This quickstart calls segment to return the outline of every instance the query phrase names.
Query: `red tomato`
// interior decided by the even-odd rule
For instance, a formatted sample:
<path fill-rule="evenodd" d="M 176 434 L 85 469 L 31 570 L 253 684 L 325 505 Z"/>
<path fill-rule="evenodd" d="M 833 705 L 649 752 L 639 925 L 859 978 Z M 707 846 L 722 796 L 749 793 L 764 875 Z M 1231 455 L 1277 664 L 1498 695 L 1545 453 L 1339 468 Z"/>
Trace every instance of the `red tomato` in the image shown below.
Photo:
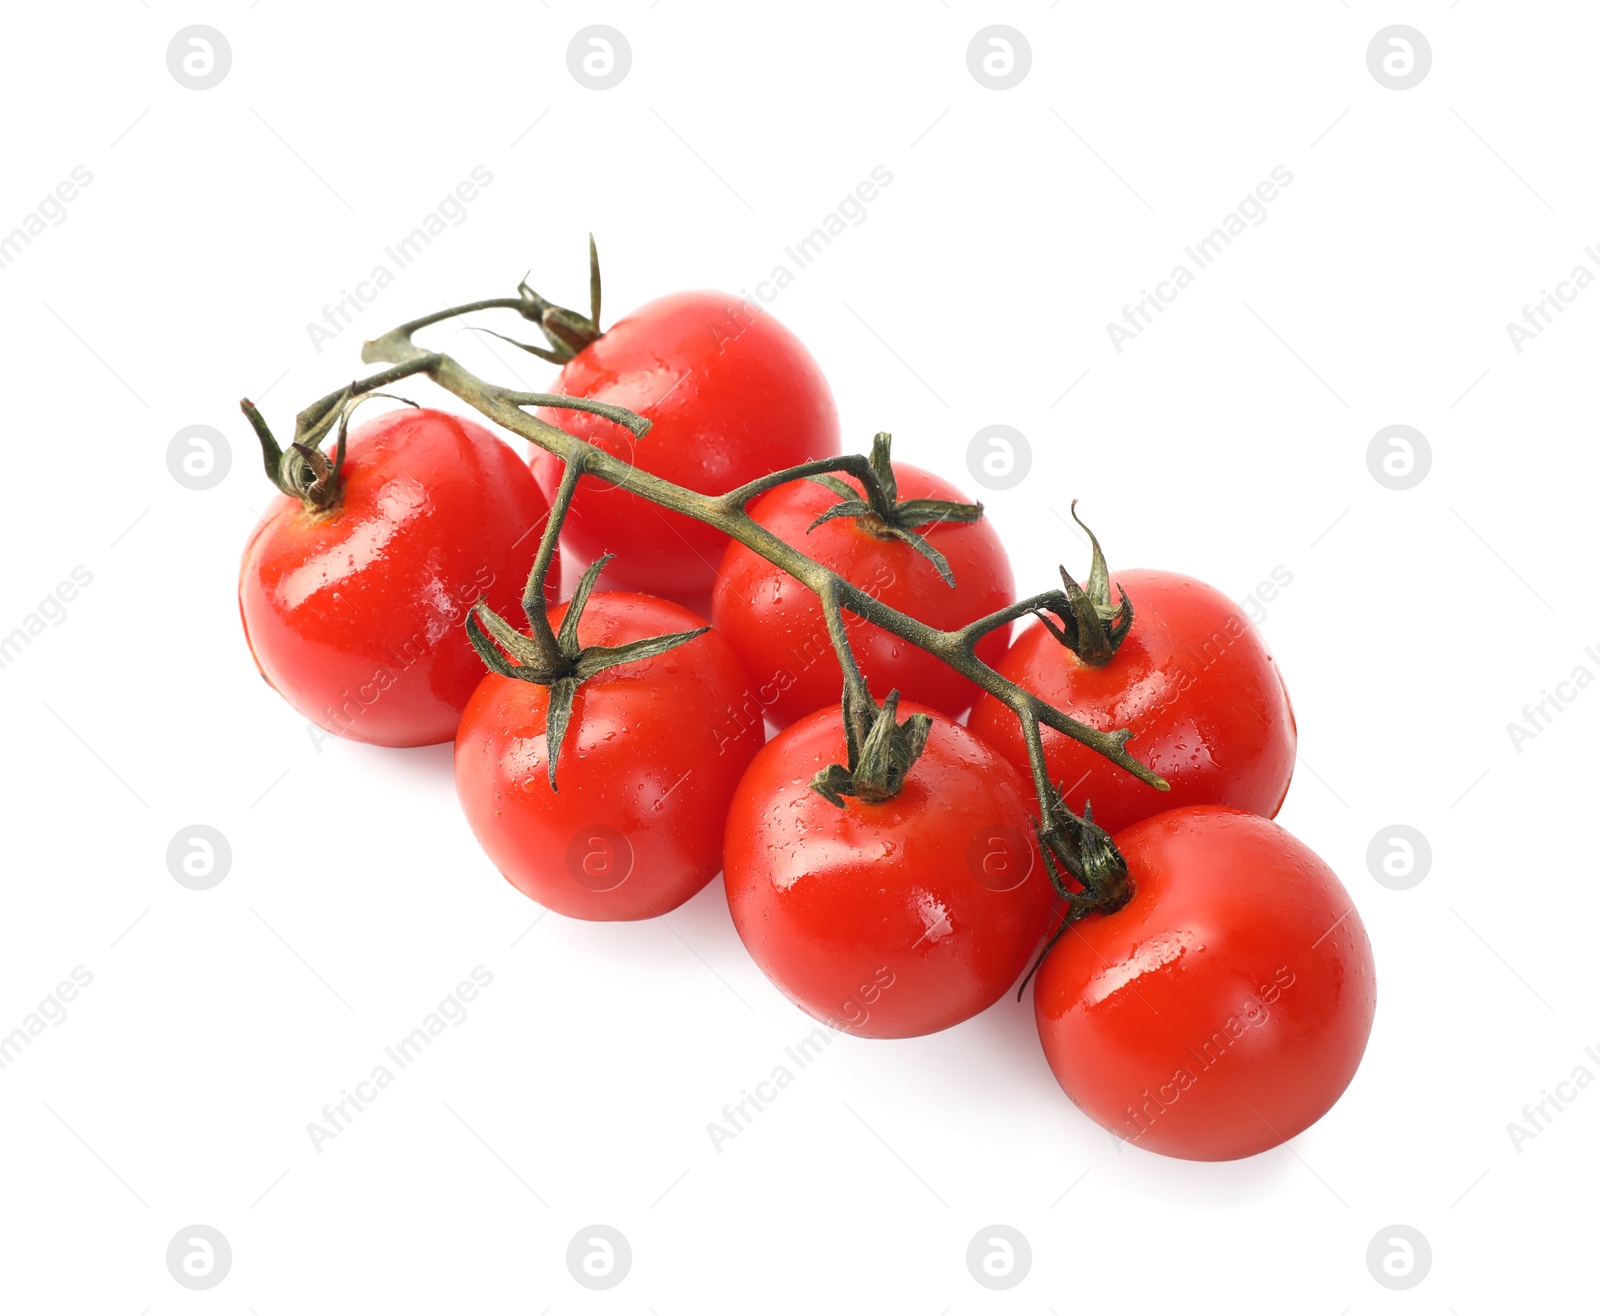
<path fill-rule="evenodd" d="M 626 407 L 653 421 L 653 428 L 641 441 L 608 420 L 564 409 L 540 411 L 539 417 L 644 470 L 701 493 L 719 494 L 766 473 L 841 452 L 837 412 L 822 370 L 799 341 L 773 317 L 732 296 L 714 292 L 684 292 L 652 301 L 618 322 L 564 365 L 550 391 Z M 585 475 L 562 533 L 565 546 L 580 558 L 592 561 L 608 551 L 618 555 L 606 578 L 638 589 L 689 597 L 707 592 L 728 539 L 721 532 Z M 548 497 L 562 475 L 560 460 L 538 449 L 530 461 Z"/>
<path fill-rule="evenodd" d="M 945 557 L 956 587 L 947 584 L 934 564 L 907 543 L 884 535 L 869 518 L 839 517 L 809 529 L 840 497 L 828 488 L 805 479 L 779 487 L 754 502 L 748 512 L 760 525 L 891 607 L 939 629 L 954 629 L 1014 602 L 1012 570 L 998 536 L 989 521 L 927 523 L 914 530 Z M 817 709 L 840 704 L 843 678 L 817 597 L 809 589 L 740 543 L 732 543 L 723 559 L 712 594 L 712 618 L 739 654 L 754 679 L 762 713 L 781 726 Z M 897 688 L 903 696 L 954 718 L 970 707 L 979 689 L 941 660 L 848 613 L 845 630 L 870 689 L 880 695 Z M 964 503 L 960 490 L 915 466 L 893 463 L 900 499 Z M 1009 624 L 982 637 L 976 655 L 992 665 L 1005 653 Z M 843 480 L 854 491 L 861 487 L 853 479 Z"/>
<path fill-rule="evenodd" d="M 1086 915 L 1048 954 L 1035 979 L 1035 1015 L 1048 1062 L 1068 1097 L 1107 1130 L 1147 1150 L 1193 1160 L 1226 1160 L 1257 1154 L 1299 1134 L 1326 1113 L 1347 1087 L 1363 1056 L 1375 1011 L 1375 972 L 1370 944 L 1358 913 L 1336 876 L 1313 852 L 1275 824 L 1241 810 L 1195 805 L 1148 818 L 1115 836 L 1134 891 L 1128 903 L 1115 913 Z"/>
<path fill-rule="evenodd" d="M 731 720 L 726 711 L 730 700 L 748 692 L 748 679 L 727 643 L 712 630 L 663 654 L 607 670 L 579 684 L 557 766 L 557 791 L 548 781 L 547 719 L 550 693 L 543 686 L 491 673 L 484 676 L 465 711 L 456 740 L 455 771 L 458 795 L 474 834 L 496 866 L 524 895 L 561 914 L 589 920 L 637 920 L 673 910 L 708 884 L 720 869 L 723 822 L 738 781 L 763 741 L 760 724 Z M 580 645 L 611 646 L 701 627 L 704 621 L 676 604 L 636 593 L 592 594 L 577 624 Z M 558 630 L 568 607 L 564 604 L 549 613 Z"/>
<path fill-rule="evenodd" d="M 1197 580 L 1165 571 L 1129 570 L 1112 576 L 1112 587 L 1125 590 L 1134 607 L 1131 629 L 1107 664 L 1096 668 L 1080 660 L 1038 622 L 1024 628 L 996 671 L 1098 731 L 1132 728 L 1128 751 L 1168 780 L 1170 792 L 1157 792 L 1077 742 L 1048 727 L 1042 730 L 1049 773 L 1075 813 L 1092 803 L 1095 823 L 1112 833 L 1155 813 L 1189 804 L 1225 804 L 1270 818 L 1277 813 L 1288 789 L 1295 762 L 1296 725 L 1286 688 L 1259 631 L 1230 599 Z M 986 693 L 975 704 L 969 725 L 1023 771 L 1029 767 L 1017 716 Z"/>
<path fill-rule="evenodd" d="M 846 756 L 841 714 L 837 705 L 807 717 L 774 738 L 760 753 L 739 786 L 728 815 L 724 861 L 727 896 L 736 928 L 761 970 L 799 1007 L 831 1027 L 863 1037 L 910 1037 L 945 1029 L 986 1009 L 1016 981 L 1050 926 L 1055 898 L 1036 850 L 1025 783 L 999 756 L 951 720 L 935 712 L 927 744 L 895 796 L 878 804 L 847 796 L 841 809 L 810 789 L 813 774 Z M 907 705 L 901 713 L 929 712 Z"/>
<path fill-rule="evenodd" d="M 517 453 L 480 425 L 440 411 L 403 408 L 352 428 L 341 474 L 344 495 L 333 512 L 311 513 L 296 499 L 278 494 L 245 546 L 238 595 L 246 638 L 261 674 L 300 713 L 329 732 L 380 745 L 415 746 L 452 740 L 462 710 L 484 671 L 461 625 L 466 611 L 485 594 L 496 609 L 515 609 L 533 562 L 548 504 Z"/>

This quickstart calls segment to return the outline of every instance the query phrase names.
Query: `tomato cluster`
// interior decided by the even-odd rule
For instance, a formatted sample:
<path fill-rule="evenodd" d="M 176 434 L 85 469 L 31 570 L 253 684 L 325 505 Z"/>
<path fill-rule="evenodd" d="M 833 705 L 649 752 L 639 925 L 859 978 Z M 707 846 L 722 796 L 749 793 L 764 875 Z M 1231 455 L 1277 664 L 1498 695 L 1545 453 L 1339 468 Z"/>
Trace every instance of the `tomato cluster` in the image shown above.
<path fill-rule="evenodd" d="M 559 397 L 627 408 L 651 424 L 630 431 L 575 405 L 547 407 L 541 419 L 633 468 L 712 496 L 809 462 L 808 478 L 779 479 L 721 521 L 686 515 L 538 449 L 530 465 L 477 423 L 412 406 L 344 431 L 332 457 L 312 443 L 279 452 L 252 409 L 280 495 L 247 544 L 238 589 L 243 628 L 262 676 L 316 726 L 390 747 L 454 741 L 457 794 L 478 842 L 512 885 L 544 906 L 579 920 L 640 920 L 675 909 L 723 873 L 731 921 L 757 965 L 802 1011 L 857 1037 L 916 1037 L 955 1025 L 993 1006 L 1034 964 L 1034 1009 L 1046 1061 L 1070 1099 L 1117 1136 L 1155 1152 L 1201 1160 L 1250 1156 L 1296 1135 L 1326 1113 L 1356 1073 L 1374 1016 L 1374 967 L 1362 922 L 1333 872 L 1273 821 L 1293 775 L 1297 731 L 1285 684 L 1258 631 L 1235 603 L 1202 582 L 1164 570 L 1109 571 L 1094 536 L 1089 578 L 1017 605 L 1011 565 L 983 509 L 937 476 L 894 460 L 885 434 L 863 462 L 840 460 L 835 404 L 818 364 L 771 316 L 709 292 L 664 297 L 600 331 L 597 284 L 590 318 L 534 302 L 559 365 Z M 862 592 L 847 610 L 772 561 L 783 544 Z M 962 663 L 900 636 L 902 617 L 965 639 Z M 1112 763 L 1093 733 L 1122 733 L 1164 790 Z M 572 598 L 556 602 L 557 544 L 588 567 Z M 710 624 L 677 601 L 710 590 Z"/>

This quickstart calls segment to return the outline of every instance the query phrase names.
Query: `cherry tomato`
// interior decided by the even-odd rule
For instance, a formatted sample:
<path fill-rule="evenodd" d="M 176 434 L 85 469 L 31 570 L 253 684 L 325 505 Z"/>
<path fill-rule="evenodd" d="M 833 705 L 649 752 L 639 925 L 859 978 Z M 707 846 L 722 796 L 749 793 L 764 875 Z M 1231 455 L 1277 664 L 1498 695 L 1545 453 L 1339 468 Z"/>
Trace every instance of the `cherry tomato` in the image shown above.
<path fill-rule="evenodd" d="M 954 587 L 943 579 L 937 566 L 905 541 L 885 535 L 872 517 L 840 517 L 810 527 L 841 499 L 833 490 L 807 480 L 781 486 L 757 499 L 748 510 L 758 524 L 891 607 L 939 629 L 954 629 L 1014 602 L 1012 570 L 998 536 L 989 521 L 924 523 L 910 528 L 946 558 Z M 753 678 L 764 714 L 781 727 L 816 709 L 839 704 L 843 679 L 816 594 L 737 541 L 725 553 L 712 594 L 712 619 L 737 650 Z M 847 612 L 845 630 L 869 687 L 878 694 L 897 688 L 904 697 L 955 718 L 970 706 L 979 689 L 941 660 Z M 921 469 L 896 462 L 893 469 L 900 499 L 965 503 L 959 490 Z M 1010 625 L 984 635 L 976 647 L 977 656 L 993 665 L 1005 651 Z M 843 483 L 856 492 L 860 484 L 847 478 Z"/>
<path fill-rule="evenodd" d="M 777 735 L 760 753 L 739 786 L 728 815 L 724 861 L 727 898 L 736 928 L 760 968 L 798 1007 L 832 1027 L 863 1037 L 909 1037 L 945 1029 L 986 1009 L 1013 985 L 1049 928 L 1055 899 L 1037 852 L 1023 779 L 992 750 L 944 715 L 906 704 L 904 713 L 931 712 L 933 721 L 926 745 L 895 797 L 878 803 L 847 796 L 841 809 L 810 789 L 814 774 L 846 757 L 840 707 L 820 710 Z"/>
<path fill-rule="evenodd" d="M 1129 752 L 1166 778 L 1172 789 L 1159 793 L 1059 731 L 1042 729 L 1050 775 L 1076 813 L 1092 802 L 1094 821 L 1112 834 L 1144 817 L 1188 804 L 1221 804 L 1275 817 L 1288 789 L 1296 756 L 1296 725 L 1286 688 L 1261 635 L 1235 603 L 1204 583 L 1166 571 L 1130 570 L 1111 576 L 1112 587 L 1125 590 L 1134 607 L 1131 628 L 1110 660 L 1098 668 L 1084 663 L 1037 621 L 1024 628 L 995 670 L 1096 730 L 1132 729 Z M 969 725 L 1023 771 L 1029 762 L 1016 717 L 987 693 L 975 704 Z"/>
<path fill-rule="evenodd" d="M 247 543 L 241 567 L 239 601 L 246 638 L 261 674 L 298 712 L 325 730 L 357 740 L 390 746 L 415 746 L 449 741 L 484 669 L 462 629 L 464 613 L 485 594 L 497 608 L 515 608 L 533 561 L 549 505 L 518 454 L 483 427 L 452 414 L 404 408 L 352 428 L 340 474 L 343 496 L 332 512 L 312 513 L 294 498 L 278 494 Z"/>
<path fill-rule="evenodd" d="M 651 419 L 654 428 L 641 440 L 600 417 L 563 409 L 540 411 L 541 418 L 639 468 L 701 493 L 719 494 L 759 476 L 841 451 L 836 404 L 818 365 L 797 338 L 771 316 L 734 297 L 716 292 L 683 292 L 652 301 L 616 323 L 564 365 L 550 391 L 620 405 Z M 681 596 L 704 595 L 729 539 L 719 531 L 585 475 L 564 528 L 563 543 L 577 557 L 590 561 L 609 551 L 618 555 L 607 579 L 638 589 Z M 561 461 L 538 449 L 530 461 L 548 497 L 561 476 Z"/>
<path fill-rule="evenodd" d="M 1370 944 L 1358 913 L 1334 873 L 1308 848 L 1271 821 L 1240 810 L 1193 805 L 1147 818 L 1115 836 L 1134 891 L 1128 903 L 1114 913 L 1086 915 L 1051 950 L 1037 974 L 1034 1011 L 1048 1063 L 1068 1096 L 1092 1118 L 1121 1138 L 1152 1151 L 1193 1160 L 1227 1160 L 1253 1155 L 1296 1136 L 1326 1113 L 1349 1084 L 1362 1058 L 1375 1013 L 1375 972 Z"/>
<path fill-rule="evenodd" d="M 748 678 L 727 643 L 713 630 L 657 656 L 609 669 L 578 685 L 557 767 L 557 789 L 548 782 L 547 688 L 490 672 L 470 699 L 456 739 L 455 770 L 458 795 L 476 837 L 503 876 L 532 900 L 569 917 L 593 920 L 637 920 L 673 910 L 710 883 L 721 866 L 723 824 L 735 787 L 763 741 L 761 725 L 728 717 L 727 706 L 748 691 Z M 704 621 L 672 602 L 632 593 L 592 594 L 579 619 L 577 635 L 582 646 L 613 646 L 704 626 Z M 567 604 L 550 611 L 551 625 L 559 629 Z"/>

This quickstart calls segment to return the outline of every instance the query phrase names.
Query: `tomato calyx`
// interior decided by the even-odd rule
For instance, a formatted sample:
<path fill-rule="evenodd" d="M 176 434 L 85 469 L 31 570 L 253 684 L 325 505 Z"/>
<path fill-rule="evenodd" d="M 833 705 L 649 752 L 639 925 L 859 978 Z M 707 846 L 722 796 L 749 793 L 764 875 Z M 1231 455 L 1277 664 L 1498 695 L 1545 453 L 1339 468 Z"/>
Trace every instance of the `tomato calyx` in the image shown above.
<path fill-rule="evenodd" d="M 1066 606 L 1055 605 L 1048 610 L 1061 620 L 1059 626 L 1041 611 L 1036 615 L 1056 639 L 1089 666 L 1100 667 L 1110 661 L 1131 629 L 1133 609 L 1125 590 L 1119 586 L 1120 604 L 1112 604 L 1108 568 L 1098 539 L 1076 514 L 1076 499 L 1070 510 L 1073 518 L 1089 536 L 1092 548 L 1091 569 L 1086 583 L 1082 587 L 1071 577 L 1064 566 L 1059 567 L 1066 598 Z"/>
<path fill-rule="evenodd" d="M 897 481 L 890 462 L 891 434 L 880 431 L 874 438 L 869 462 L 877 481 L 864 482 L 860 490 L 829 474 L 817 474 L 807 478 L 837 494 L 842 500 L 827 510 L 807 528 L 812 531 L 832 518 L 852 517 L 859 527 L 877 537 L 902 541 L 927 559 L 951 588 L 957 586 L 946 558 L 917 531 L 923 527 L 945 523 L 974 523 L 983 517 L 983 505 L 933 499 L 899 499 Z"/>
<path fill-rule="evenodd" d="M 553 564 L 561 530 L 592 452 L 585 444 L 568 458 L 548 515 L 521 602 L 530 629 L 524 634 L 492 610 L 481 597 L 468 612 L 465 624 L 468 638 L 487 668 L 500 676 L 546 686 L 550 692 L 546 721 L 548 779 L 552 792 L 558 792 L 557 765 L 570 722 L 576 693 L 582 682 L 613 668 L 657 656 L 705 634 L 711 627 L 645 638 L 617 645 L 580 645 L 577 628 L 599 575 L 615 555 L 605 554 L 587 568 L 567 606 L 559 631 L 553 630 L 544 601 L 547 576 Z"/>
<path fill-rule="evenodd" d="M 598 577 L 614 555 L 606 555 L 588 567 L 567 607 L 559 631 L 553 629 L 542 603 L 545 577 L 552 557 L 543 542 L 523 602 L 530 628 L 528 634 L 519 631 L 480 600 L 469 610 L 466 620 L 467 637 L 488 669 L 499 675 L 548 687 L 549 705 L 547 716 L 548 778 L 551 789 L 557 791 L 557 764 L 570 723 L 575 694 L 583 682 L 610 669 L 663 654 L 708 632 L 710 626 L 613 645 L 580 646 L 577 634 L 579 621 Z"/>
<path fill-rule="evenodd" d="M 529 286 L 526 274 L 517 289 L 520 298 L 519 313 L 541 330 L 550 346 L 544 347 L 528 344 L 490 330 L 480 330 L 555 365 L 565 364 L 602 336 L 604 331 L 600 328 L 601 300 L 601 278 L 595 241 L 591 233 L 589 239 L 590 276 L 590 310 L 588 315 L 554 304 Z"/>
<path fill-rule="evenodd" d="M 1045 818 L 1034 823 L 1050 884 L 1068 906 L 1061 923 L 1039 953 L 1018 987 L 1017 999 L 1054 946 L 1074 923 L 1091 913 L 1112 914 L 1127 904 L 1133 893 L 1127 865 L 1108 833 L 1093 822 L 1092 806 L 1087 801 L 1081 818 L 1065 805 L 1060 792 L 1052 787 L 1044 809 Z M 1075 889 L 1068 886 L 1062 872 L 1072 877 Z"/>
<path fill-rule="evenodd" d="M 325 516 L 337 511 L 344 495 L 341 474 L 346 451 L 350 417 L 362 402 L 378 396 L 416 408 L 419 404 L 395 395 L 377 392 L 354 395 L 352 386 L 301 413 L 296 420 L 296 436 L 287 449 L 282 448 L 250 399 L 241 399 L 240 407 L 255 431 L 262 450 L 264 468 L 270 481 L 281 493 L 299 500 L 309 515 Z M 338 427 L 334 452 L 331 457 L 319 446 L 336 419 Z"/>
<path fill-rule="evenodd" d="M 848 683 L 844 716 L 848 764 L 831 764 L 813 777 L 810 788 L 837 807 L 843 808 L 846 795 L 871 803 L 880 803 L 897 796 L 910 770 L 924 750 L 933 720 L 925 713 L 912 714 L 903 722 L 896 721 L 900 694 L 892 689 L 880 707 L 866 693 L 853 693 Z"/>

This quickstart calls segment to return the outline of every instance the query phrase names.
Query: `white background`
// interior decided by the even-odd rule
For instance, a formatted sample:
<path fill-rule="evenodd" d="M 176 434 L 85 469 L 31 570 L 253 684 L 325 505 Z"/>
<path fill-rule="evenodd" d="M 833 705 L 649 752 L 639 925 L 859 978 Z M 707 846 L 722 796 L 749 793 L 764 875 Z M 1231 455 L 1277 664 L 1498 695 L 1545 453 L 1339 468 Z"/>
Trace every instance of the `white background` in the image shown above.
<path fill-rule="evenodd" d="M 6 132 L 0 233 L 82 164 L 94 181 L 0 276 L 7 450 L 0 633 L 82 565 L 94 582 L 0 674 L 7 849 L 0 921 L 0 1032 L 18 1025 L 76 964 L 95 975 L 68 1013 L 0 1073 L 2 1308 L 22 1312 L 413 1312 L 993 1311 L 1488 1312 L 1593 1306 L 1592 1213 L 1600 1092 L 1591 1087 L 1519 1151 L 1506 1126 L 1600 1046 L 1594 994 L 1593 688 L 1518 752 L 1506 728 L 1600 643 L 1592 579 L 1593 383 L 1600 291 L 1586 291 L 1519 354 L 1505 329 L 1600 241 L 1594 154 L 1596 16 L 1571 5 L 1309 3 L 1125 8 L 1077 3 L 336 5 L 115 3 L 7 7 L 0 73 Z M 751 289 L 878 164 L 894 182 L 770 308 L 814 350 L 833 384 L 851 446 L 893 429 L 897 454 L 971 487 L 964 450 L 977 429 L 1008 423 L 1032 440 L 1029 478 L 986 499 L 1028 591 L 1086 558 L 1061 518 L 1076 495 L 1116 565 L 1177 568 L 1243 598 L 1280 566 L 1293 574 L 1262 623 L 1294 695 L 1303 753 L 1282 820 L 1348 883 L 1376 947 L 1381 1003 L 1366 1063 L 1334 1112 L 1291 1145 L 1240 1164 L 1193 1165 L 1122 1148 L 1069 1105 L 1041 1060 L 1029 1009 L 1007 1002 L 947 1034 L 897 1044 L 840 1038 L 740 1137 L 715 1152 L 705 1128 L 811 1027 L 747 961 L 716 885 L 663 921 L 609 927 L 543 917 L 483 860 L 456 809 L 448 746 L 401 753 L 313 740 L 254 673 L 236 619 L 237 555 L 269 492 L 235 401 L 254 396 L 282 434 L 298 408 L 359 372 L 359 340 L 439 305 L 509 292 L 530 266 L 542 292 L 581 306 L 585 233 L 599 237 L 610 318 L 674 288 Z M 478 964 L 495 975 L 468 1015 L 320 1153 L 305 1129 Z M 1116 352 L 1105 328 L 1280 164 L 1294 183 L 1140 338 Z M 494 179 L 454 226 L 320 354 L 305 328 L 480 164 Z M 964 1261 L 974 1232 L 1002 1222 L 1031 1240 L 1032 1273 L 1005 1294 L 979 1288 Z M 619 1288 L 590 1293 L 567 1273 L 567 1241 L 596 1221 L 628 1236 L 633 1268 Z M 210 1293 L 181 1289 L 165 1268 L 167 1241 L 196 1222 L 228 1237 L 233 1269 Z M 215 890 L 186 891 L 166 871 L 169 838 L 194 822 L 222 830 L 234 861 Z M 1423 1231 L 1434 1257 L 1421 1286 L 1391 1293 L 1368 1274 L 1368 1240 L 1396 1222 Z M 568 40 L 592 22 L 624 32 L 633 67 L 612 91 L 587 90 L 566 69 Z M 1416 88 L 1390 91 L 1367 71 L 1367 43 L 1391 22 L 1425 32 L 1434 62 Z M 212 490 L 182 488 L 165 462 L 172 435 L 201 423 L 229 436 L 231 473 Z M 225 34 L 233 66 L 213 90 L 188 90 L 167 71 L 167 43 L 191 22 Z M 1018 87 L 990 91 L 967 71 L 967 43 L 990 22 L 1024 33 L 1033 64 Z M 1434 857 L 1420 886 L 1389 891 L 1368 873 L 1367 844 L 1395 822 L 1421 830 Z M 1368 441 L 1392 423 L 1421 429 L 1433 451 L 1427 478 L 1397 493 L 1368 473 Z M 494 376 L 544 386 L 545 367 L 447 326 L 433 341 Z"/>

